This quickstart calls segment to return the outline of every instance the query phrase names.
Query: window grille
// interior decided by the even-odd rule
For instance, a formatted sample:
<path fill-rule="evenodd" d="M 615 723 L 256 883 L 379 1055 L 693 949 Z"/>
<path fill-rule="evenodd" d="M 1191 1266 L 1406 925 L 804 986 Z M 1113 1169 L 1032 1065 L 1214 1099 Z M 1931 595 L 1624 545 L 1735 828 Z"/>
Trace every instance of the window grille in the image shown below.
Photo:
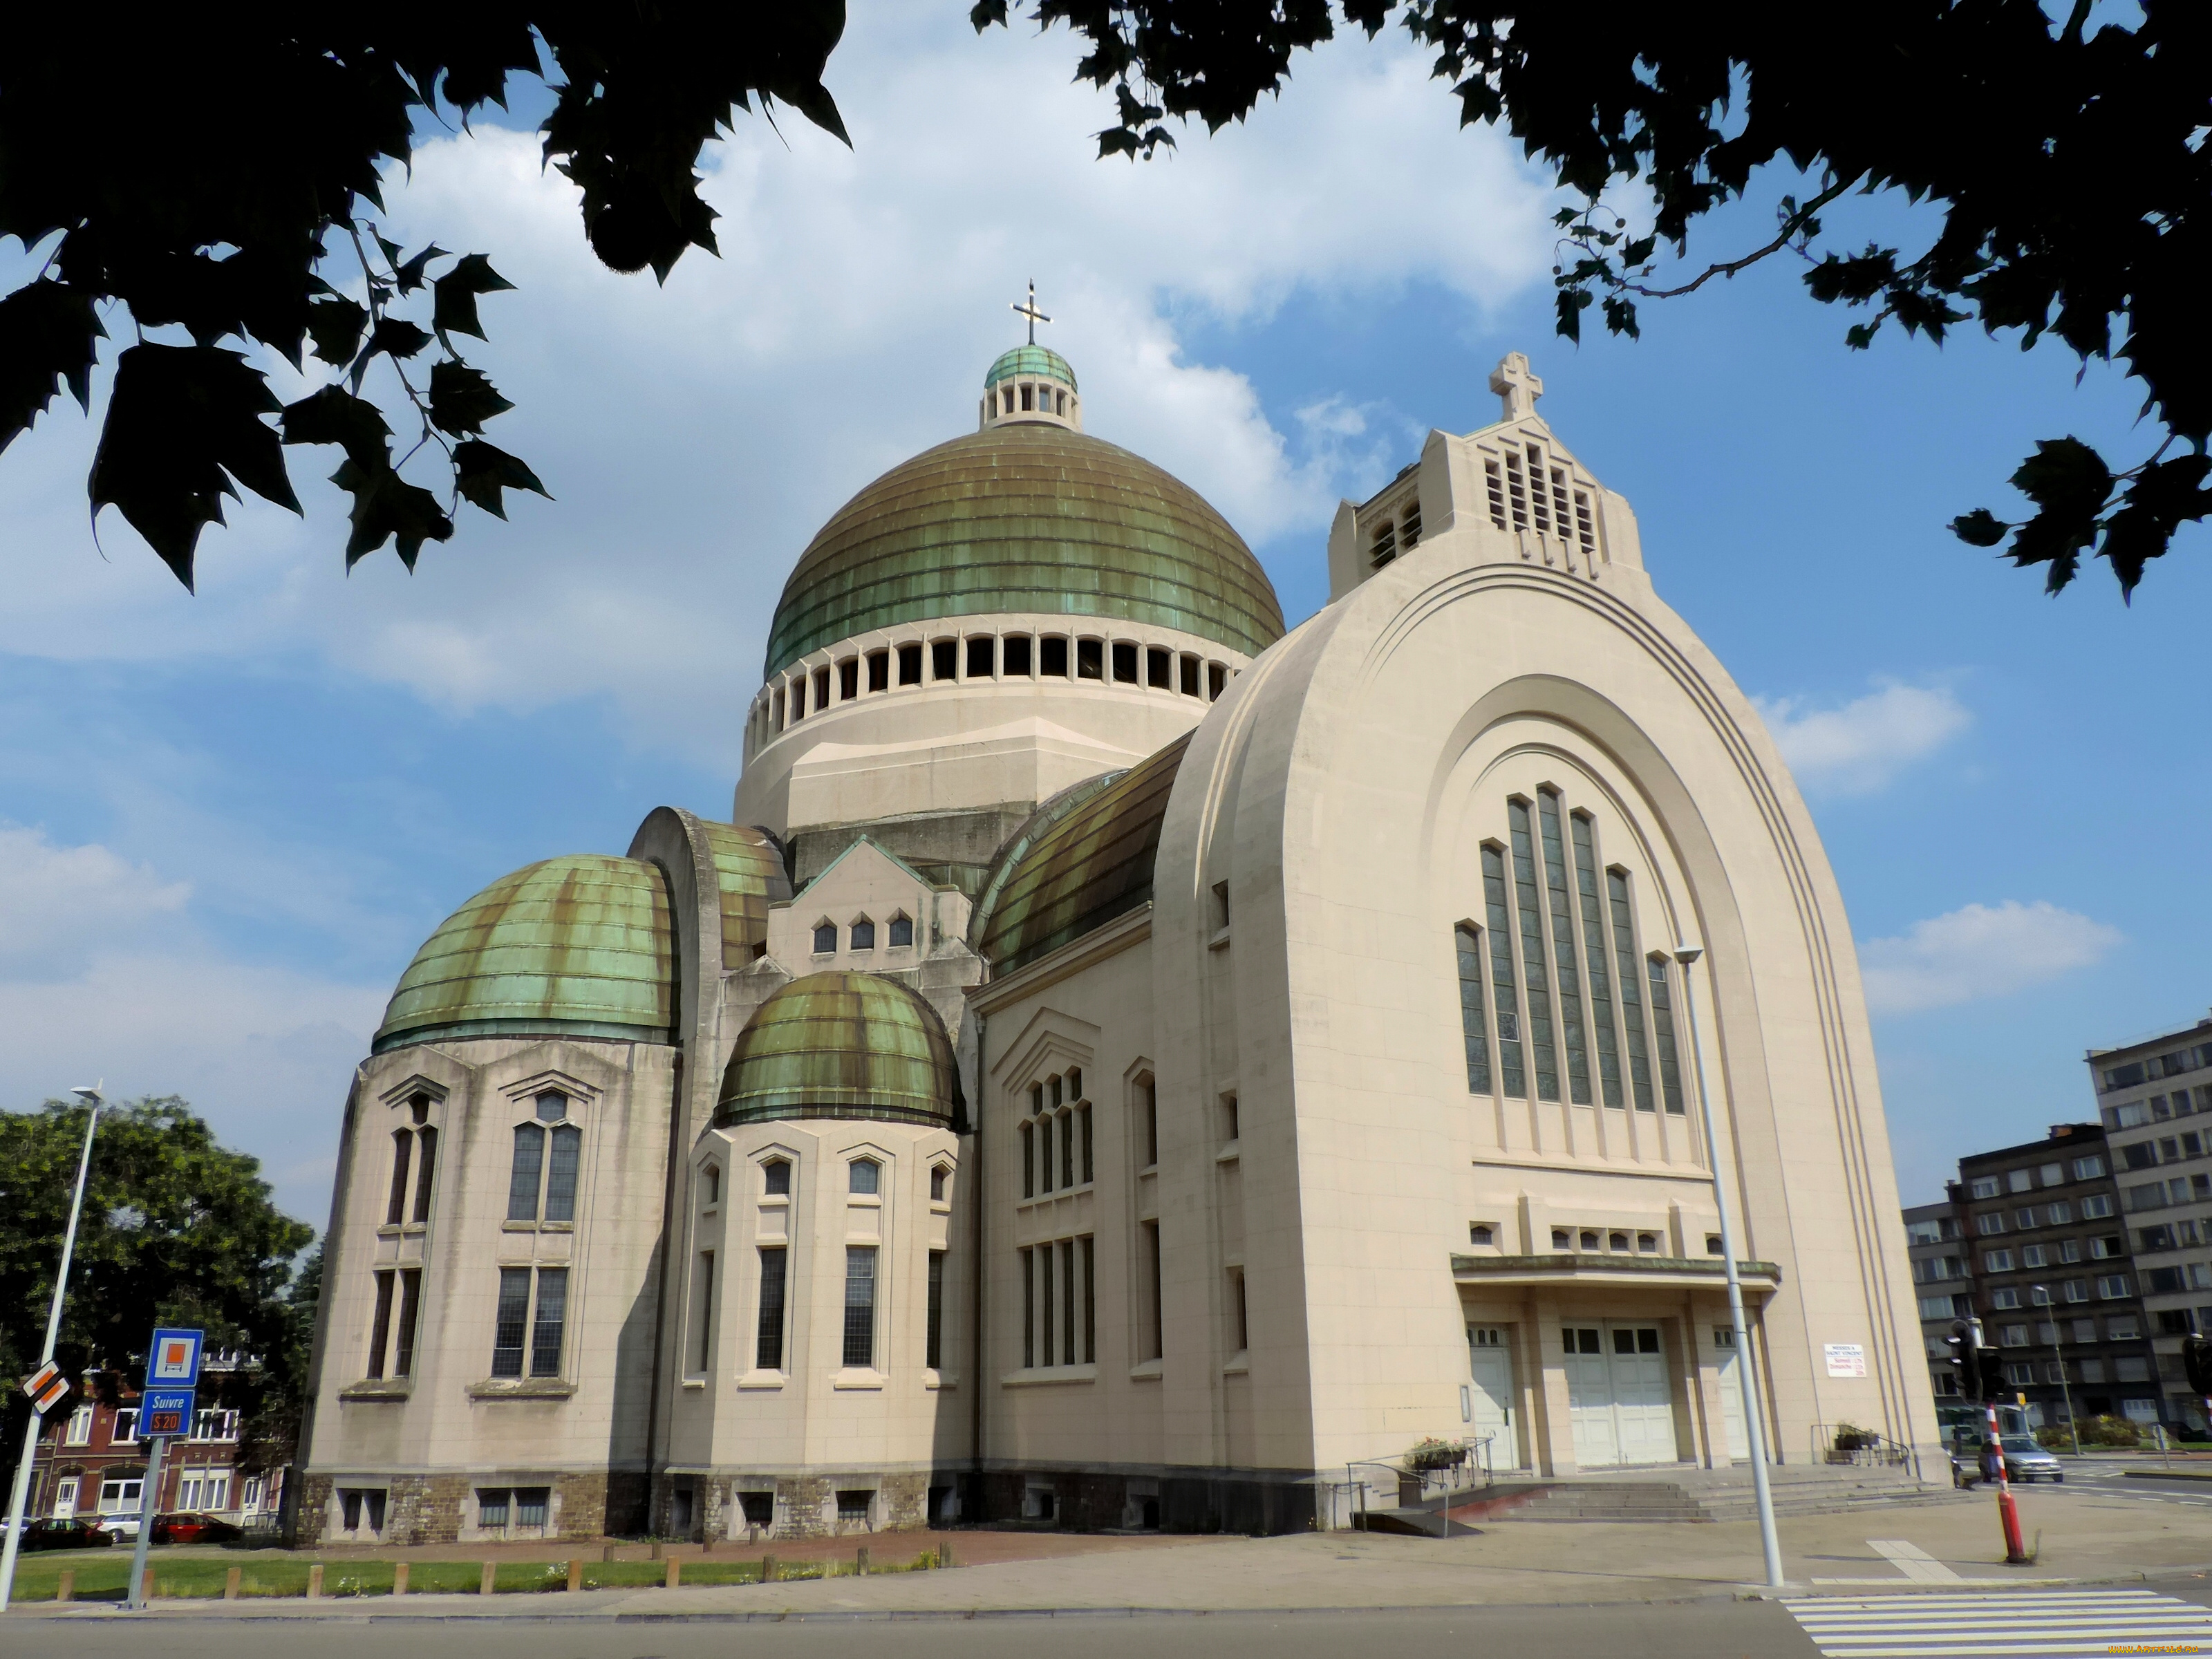
<path fill-rule="evenodd" d="M 1417 497 L 1405 507 L 1399 522 L 1398 535 L 1401 551 L 1410 551 L 1419 544 L 1422 532 L 1422 518 Z"/>
<path fill-rule="evenodd" d="M 1587 1040 L 1558 796 L 1548 790 L 1539 792 L 1539 823 L 1561 1017 L 1571 1103 L 1589 1105 L 1592 1100 L 1587 1050 Z"/>
<path fill-rule="evenodd" d="M 1486 459 L 1484 465 L 1486 497 L 1491 518 L 1495 528 L 1502 532 L 1509 528 L 1504 476 L 1498 461 Z"/>
<path fill-rule="evenodd" d="M 925 1364 L 932 1370 L 941 1366 L 944 1306 L 945 1251 L 936 1250 L 928 1254 Z"/>
<path fill-rule="evenodd" d="M 529 1268 L 501 1268 L 500 1286 L 496 1310 L 492 1376 L 507 1379 L 521 1376 L 529 1303 L 531 1273 Z"/>
<path fill-rule="evenodd" d="M 902 913 L 890 918 L 888 927 L 888 945 L 892 948 L 911 947 L 914 943 L 914 920 Z"/>
<path fill-rule="evenodd" d="M 564 1268 L 542 1268 L 538 1271 L 538 1291 L 532 1346 L 531 1375 L 534 1377 L 554 1377 L 560 1374 L 564 1332 L 568 1271 Z"/>
<path fill-rule="evenodd" d="M 1647 1113 L 1656 1110 L 1635 940 L 1627 873 L 1617 868 L 1607 872 L 1608 906 L 1612 923 L 1614 959 L 1620 990 L 1624 1030 L 1628 1048 L 1629 1075 L 1635 1109 Z"/>
<path fill-rule="evenodd" d="M 1656 955 L 1649 958 L 1649 981 L 1654 1026 L 1657 1042 L 1661 1091 L 1668 1115 L 1684 1115 L 1685 1109 L 1665 957 Z"/>
<path fill-rule="evenodd" d="M 757 1334 L 756 1368 L 763 1370 L 782 1370 L 785 1320 L 787 1250 L 783 1246 L 760 1249 L 760 1296 Z"/>
<path fill-rule="evenodd" d="M 1370 544 L 1369 556 L 1371 568 L 1382 568 L 1396 556 L 1397 546 L 1395 526 L 1387 519 L 1374 534 Z"/>
<path fill-rule="evenodd" d="M 1502 849 L 1492 842 L 1481 848 L 1486 912 L 1490 943 L 1492 1004 L 1496 1012 L 1498 1057 L 1503 1093 L 1509 1097 L 1525 1098 L 1527 1092 L 1522 1047 L 1518 1033 L 1518 981 L 1511 948 Z"/>
<path fill-rule="evenodd" d="M 581 1130 L 572 1125 L 562 1125 L 552 1129 L 544 1218 L 549 1222 L 574 1222 L 580 1154 Z"/>
<path fill-rule="evenodd" d="M 850 948 L 855 951 L 869 951 L 874 949 L 876 928 L 872 919 L 862 917 L 853 922 L 850 928 Z"/>
<path fill-rule="evenodd" d="M 548 1523 L 550 1504 L 550 1489 L 546 1488 L 518 1489 L 515 1494 L 515 1524 L 521 1528 L 544 1528 Z"/>
<path fill-rule="evenodd" d="M 874 1195 L 880 1192 L 880 1165 L 872 1159 L 862 1158 L 852 1161 L 848 1166 L 848 1192 L 853 1194 Z"/>
<path fill-rule="evenodd" d="M 1577 490 L 1573 494 L 1575 520 L 1577 544 L 1585 556 L 1594 559 L 1595 551 L 1593 515 L 1589 498 L 1586 492 Z"/>
<path fill-rule="evenodd" d="M 1455 927 L 1455 942 L 1468 1092 L 1485 1095 L 1491 1091 L 1491 1069 L 1486 1025 L 1482 995 L 1479 929 L 1464 921 Z"/>
<path fill-rule="evenodd" d="M 1539 533 L 1547 533 L 1552 528 L 1548 501 L 1544 486 L 1545 467 L 1542 451 L 1537 445 L 1527 445 L 1528 469 L 1533 487 L 1531 491 L 1534 524 Z"/>
<path fill-rule="evenodd" d="M 1564 469 L 1553 465 L 1549 471 L 1554 520 L 1559 536 L 1565 542 L 1572 533 L 1572 521 L 1568 485 L 1568 475 Z"/>
<path fill-rule="evenodd" d="M 1575 813 L 1571 819 L 1576 870 L 1577 900 L 1581 923 L 1602 1103 L 1606 1107 L 1619 1109 L 1624 1105 L 1607 954 L 1604 935 L 1605 916 L 1598 894 L 1592 824 L 1587 814 Z"/>
<path fill-rule="evenodd" d="M 545 1130 L 536 1123 L 523 1123 L 514 1128 L 510 1176 L 510 1190 L 507 1219 L 513 1221 L 536 1221 L 538 1214 L 538 1190 L 544 1156 Z"/>
<path fill-rule="evenodd" d="M 1527 801 L 1516 799 L 1509 802 L 1516 905 L 1522 948 L 1522 967 L 1527 986 L 1530 1047 L 1538 1101 L 1559 1100 L 1557 1054 L 1532 833 Z"/>
<path fill-rule="evenodd" d="M 875 1285 L 876 1250 L 872 1246 L 848 1246 L 848 1253 L 842 1364 L 847 1368 L 872 1368 L 874 1362 Z"/>

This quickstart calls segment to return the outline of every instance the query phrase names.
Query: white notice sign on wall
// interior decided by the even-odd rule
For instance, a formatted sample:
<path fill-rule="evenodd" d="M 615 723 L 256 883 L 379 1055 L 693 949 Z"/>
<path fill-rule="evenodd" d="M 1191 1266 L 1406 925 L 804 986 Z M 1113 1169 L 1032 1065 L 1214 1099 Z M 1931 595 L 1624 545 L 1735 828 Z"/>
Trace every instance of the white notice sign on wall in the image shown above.
<path fill-rule="evenodd" d="M 1869 1376 L 1863 1345 L 1850 1343 L 1832 1343 L 1825 1345 L 1826 1372 L 1830 1378 L 1863 1378 Z"/>

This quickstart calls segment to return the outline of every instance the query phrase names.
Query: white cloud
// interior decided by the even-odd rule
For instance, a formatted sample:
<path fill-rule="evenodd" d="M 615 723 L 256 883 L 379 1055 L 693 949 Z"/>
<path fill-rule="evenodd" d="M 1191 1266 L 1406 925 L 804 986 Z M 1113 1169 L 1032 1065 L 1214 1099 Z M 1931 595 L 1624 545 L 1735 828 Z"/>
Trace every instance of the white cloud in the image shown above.
<path fill-rule="evenodd" d="M 1243 124 L 1146 164 L 1093 159 L 1110 104 L 1069 78 L 1077 49 L 1067 32 L 970 31 L 959 10 L 858 4 L 830 76 L 855 138 L 850 151 L 801 121 L 744 120 L 708 160 L 722 258 L 688 256 L 664 287 L 600 269 L 583 244 L 572 187 L 541 165 L 534 137 L 489 128 L 426 146 L 392 197 L 398 229 L 489 253 L 520 290 L 487 300 L 483 363 L 520 406 L 493 434 L 533 464 L 559 501 L 520 500 L 506 526 L 471 513 L 456 543 L 428 548 L 411 580 L 387 551 L 342 574 L 343 497 L 313 480 L 330 458 L 313 451 L 297 469 L 308 522 L 249 501 L 202 540 L 200 598 L 188 599 L 112 513 L 103 520 L 104 558 L 86 533 L 82 487 L 94 428 L 61 408 L 11 447 L 0 476 L 15 576 L 0 647 L 59 659 L 222 657 L 305 644 L 342 673 L 404 686 L 442 709 L 532 709 L 579 698 L 613 699 L 638 740 L 727 764 L 781 580 L 815 528 L 876 472 L 971 425 L 982 368 L 1018 335 L 1006 305 L 1035 276 L 1058 346 L 1082 376 L 1089 429 L 1154 459 L 1207 495 L 1254 544 L 1296 538 L 1295 557 L 1317 560 L 1337 495 L 1365 494 L 1415 454 L 1423 425 L 1391 410 L 1332 408 L 1325 392 L 1278 429 L 1245 377 L 1195 357 L 1189 328 L 1262 323 L 1295 291 L 1376 296 L 1422 283 L 1464 302 L 1441 335 L 1541 283 L 1549 262 L 1548 188 L 1496 133 L 1459 130 L 1456 103 L 1403 37 L 1346 40 L 1299 62 L 1291 87 Z"/>
<path fill-rule="evenodd" d="M 1966 732 L 1974 718 L 1948 687 L 1879 680 L 1876 690 L 1837 708 L 1815 708 L 1797 698 L 1753 698 L 1779 749 L 1802 787 L 1846 795 L 1873 793 L 1888 786 L 1902 770 Z"/>
<path fill-rule="evenodd" d="M 1876 1013 L 1915 1012 L 2013 994 L 2099 962 L 2124 939 L 2118 929 L 2044 901 L 2025 903 L 2010 899 L 1993 907 L 1977 903 L 1914 924 L 1904 936 L 1867 940 L 1859 950 L 1869 1007 Z"/>
<path fill-rule="evenodd" d="M 77 971 L 98 949 L 121 938 L 140 938 L 149 924 L 180 913 L 191 890 L 186 883 L 165 883 L 148 866 L 132 864 L 101 845 L 57 846 L 38 829 L 0 824 L 0 972 L 40 970 L 42 977 Z"/>

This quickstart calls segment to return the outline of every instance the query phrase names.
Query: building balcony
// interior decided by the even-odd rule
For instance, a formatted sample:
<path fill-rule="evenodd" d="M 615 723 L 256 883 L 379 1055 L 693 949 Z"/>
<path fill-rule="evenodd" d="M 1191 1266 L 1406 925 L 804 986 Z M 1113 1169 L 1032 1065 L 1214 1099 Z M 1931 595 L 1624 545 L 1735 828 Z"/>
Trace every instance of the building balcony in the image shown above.
<path fill-rule="evenodd" d="M 1582 1285 L 1612 1287 L 1721 1288 L 1725 1285 L 1725 1263 L 1717 1258 L 1581 1253 L 1523 1255 L 1472 1255 L 1455 1253 L 1450 1259 L 1455 1279 L 1463 1285 Z M 1741 1260 L 1736 1266 L 1741 1283 L 1748 1290 L 1771 1291 L 1778 1285 L 1781 1275 L 1776 1263 Z"/>

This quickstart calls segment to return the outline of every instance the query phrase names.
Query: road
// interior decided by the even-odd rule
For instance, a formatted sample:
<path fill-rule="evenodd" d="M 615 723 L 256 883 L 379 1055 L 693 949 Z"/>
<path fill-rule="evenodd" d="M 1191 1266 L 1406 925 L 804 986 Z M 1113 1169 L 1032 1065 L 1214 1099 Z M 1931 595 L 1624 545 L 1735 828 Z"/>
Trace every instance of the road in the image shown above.
<path fill-rule="evenodd" d="M 312 1620 L 114 1615 L 9 1622 L 4 1645 L 11 1654 L 92 1659 L 289 1659 L 308 1649 L 319 1659 L 389 1659 L 395 1651 L 482 1659 L 722 1659 L 740 1648 L 748 1659 L 831 1659 L 895 1645 L 901 1659 L 1030 1659 L 1046 1648 L 1058 1659 L 1340 1659 L 1348 1653 L 1419 1656 L 1471 1651 L 1636 1659 L 1932 1659 L 1958 1654 L 2106 1655 L 2117 1650 L 2212 1651 L 2205 1579 L 2126 1589 L 1833 1597 L 1810 1602 L 1705 1601 L 1689 1603 L 1285 1613 L 988 1615 L 979 1618 L 861 1618 L 814 1615 L 773 1624 L 661 1619 L 319 1617 Z"/>

